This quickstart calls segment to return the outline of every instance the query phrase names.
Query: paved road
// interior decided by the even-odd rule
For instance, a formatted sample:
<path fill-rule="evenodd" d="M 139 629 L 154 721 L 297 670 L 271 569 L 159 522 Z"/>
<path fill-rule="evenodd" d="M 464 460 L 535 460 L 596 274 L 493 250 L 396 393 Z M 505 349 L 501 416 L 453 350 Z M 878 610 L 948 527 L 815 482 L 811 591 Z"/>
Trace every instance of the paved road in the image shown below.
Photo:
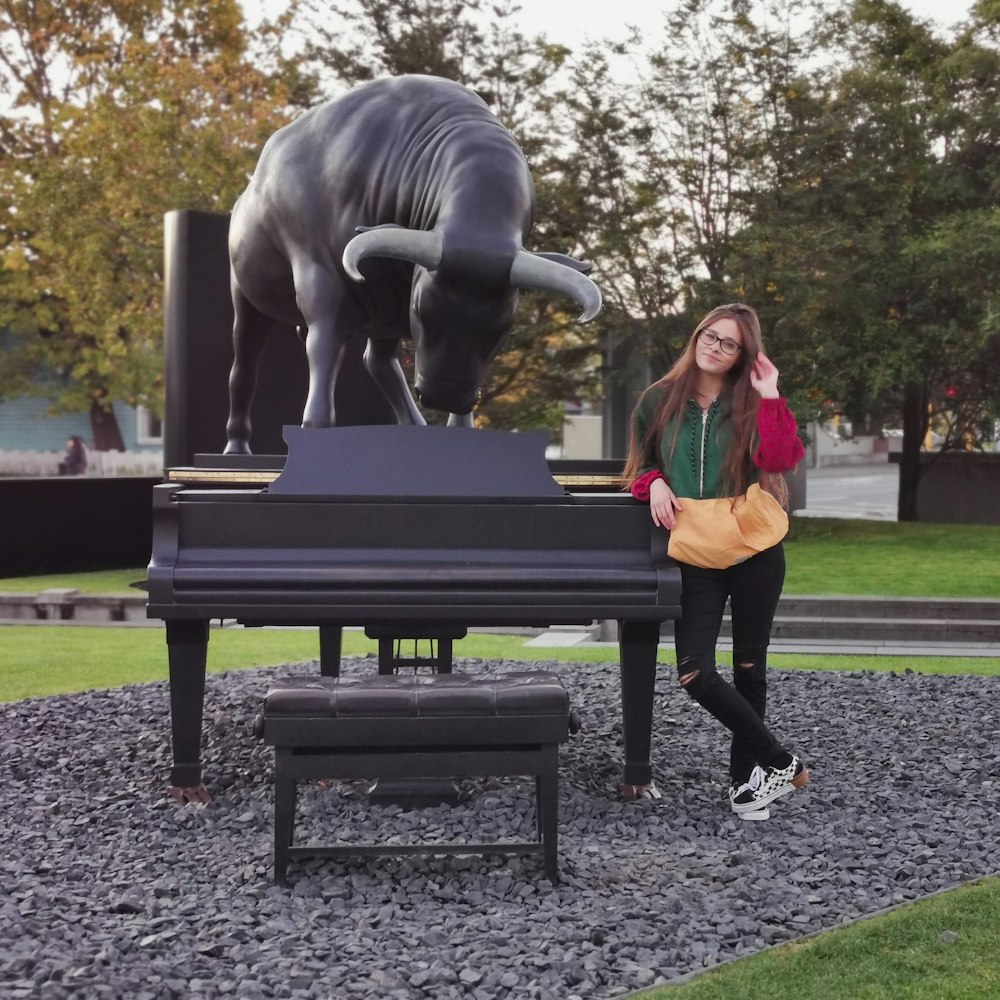
<path fill-rule="evenodd" d="M 829 467 L 808 470 L 806 482 L 806 508 L 796 512 L 796 516 L 836 517 L 895 521 L 897 517 L 898 464 Z"/>

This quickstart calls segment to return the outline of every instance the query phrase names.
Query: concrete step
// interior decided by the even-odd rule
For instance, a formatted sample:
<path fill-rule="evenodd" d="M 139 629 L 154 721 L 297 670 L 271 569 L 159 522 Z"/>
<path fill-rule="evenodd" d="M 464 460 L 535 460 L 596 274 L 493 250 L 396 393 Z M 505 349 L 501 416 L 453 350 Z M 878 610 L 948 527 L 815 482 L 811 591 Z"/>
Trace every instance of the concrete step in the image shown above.
<path fill-rule="evenodd" d="M 813 639 L 866 641 L 876 639 L 885 641 L 894 640 L 912 642 L 979 642 L 1000 643 L 1000 620 L 849 618 L 799 618 L 776 618 L 772 631 L 773 639 Z M 726 620 L 722 634 L 731 636 L 730 622 Z"/>
<path fill-rule="evenodd" d="M 780 602 L 771 633 L 772 641 L 804 639 L 820 641 L 970 643 L 1000 644 L 1000 601 L 906 600 L 900 603 L 902 599 L 813 598 L 794 597 Z M 731 638 L 733 629 L 727 613 L 722 622 L 721 638 Z M 663 637 L 673 637 L 673 622 L 664 622 Z"/>

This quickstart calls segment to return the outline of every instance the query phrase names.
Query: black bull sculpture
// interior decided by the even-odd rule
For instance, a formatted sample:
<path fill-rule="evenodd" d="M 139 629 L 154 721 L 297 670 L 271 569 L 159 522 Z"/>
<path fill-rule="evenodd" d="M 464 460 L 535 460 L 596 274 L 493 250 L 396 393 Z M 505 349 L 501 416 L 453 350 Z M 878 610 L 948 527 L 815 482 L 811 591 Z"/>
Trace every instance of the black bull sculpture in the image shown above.
<path fill-rule="evenodd" d="M 412 336 L 415 348 L 415 388 L 423 405 L 450 413 L 449 424 L 468 426 L 489 361 L 512 324 L 520 288 L 546 289 L 567 295 L 582 307 L 581 322 L 593 318 L 601 307 L 601 293 L 585 273 L 590 266 L 560 254 L 531 254 L 522 248 L 532 222 L 534 190 L 526 160 L 515 140 L 474 93 L 453 82 L 425 76 L 405 76 L 368 83 L 307 113 L 272 136 L 232 214 L 229 243 L 235 324 L 226 453 L 249 453 L 250 413 L 258 363 L 274 321 L 296 325 L 304 335 L 310 386 L 302 418 L 303 427 L 333 426 L 333 389 L 349 337 L 367 337 L 364 364 L 402 424 L 424 424 L 396 356 L 401 337 Z"/>

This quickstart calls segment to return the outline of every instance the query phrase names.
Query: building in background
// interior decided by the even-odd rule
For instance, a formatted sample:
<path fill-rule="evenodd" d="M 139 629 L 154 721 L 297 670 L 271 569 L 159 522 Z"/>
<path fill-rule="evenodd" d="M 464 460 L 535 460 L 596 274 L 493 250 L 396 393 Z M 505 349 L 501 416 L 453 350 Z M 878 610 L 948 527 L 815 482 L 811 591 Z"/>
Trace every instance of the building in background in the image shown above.
<path fill-rule="evenodd" d="M 98 452 L 94 449 L 89 417 L 87 413 L 52 415 L 48 412 L 49 402 L 45 397 L 37 396 L 0 401 L 0 476 L 53 476 L 58 474 L 58 466 L 65 453 L 67 438 L 79 434 L 88 449 L 88 475 L 158 475 L 163 469 L 163 444 L 161 423 L 151 412 L 142 407 L 130 407 L 123 403 L 115 403 L 115 413 L 125 444 L 125 451 Z"/>

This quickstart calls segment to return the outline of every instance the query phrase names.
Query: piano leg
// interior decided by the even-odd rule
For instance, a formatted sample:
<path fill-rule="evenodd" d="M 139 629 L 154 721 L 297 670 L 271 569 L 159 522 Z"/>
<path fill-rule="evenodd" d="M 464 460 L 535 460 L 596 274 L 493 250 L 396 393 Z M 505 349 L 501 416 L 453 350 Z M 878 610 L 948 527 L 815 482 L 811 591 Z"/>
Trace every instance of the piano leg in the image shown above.
<path fill-rule="evenodd" d="M 378 675 L 390 675 L 394 674 L 396 670 L 395 637 L 390 635 L 380 635 L 378 639 Z"/>
<path fill-rule="evenodd" d="M 289 849 L 293 844 L 297 793 L 297 779 L 294 772 L 292 750 L 287 747 L 275 747 L 274 849 L 274 880 L 277 885 L 286 885 L 289 857 Z"/>
<path fill-rule="evenodd" d="M 452 673 L 453 657 L 453 640 L 451 636 L 443 636 L 438 639 L 437 673 Z"/>
<path fill-rule="evenodd" d="M 170 774 L 171 795 L 181 801 L 208 801 L 208 794 L 202 781 L 201 764 L 201 738 L 205 685 L 209 623 L 205 620 L 167 620 L 165 624 L 168 650 L 173 762 Z"/>
<path fill-rule="evenodd" d="M 620 666 L 623 710 L 623 734 L 625 761 L 623 781 L 625 785 L 643 786 L 652 783 L 652 771 L 650 761 L 653 701 L 660 623 L 656 621 L 619 621 Z"/>
<path fill-rule="evenodd" d="M 536 800 L 537 826 L 539 839 L 542 843 L 543 863 L 546 876 L 554 883 L 558 882 L 558 746 L 553 744 L 545 748 L 546 763 L 543 772 L 536 777 Z"/>
<path fill-rule="evenodd" d="M 328 626 L 320 625 L 319 630 L 320 662 L 320 672 L 322 676 L 339 677 L 342 651 L 342 626 Z"/>

